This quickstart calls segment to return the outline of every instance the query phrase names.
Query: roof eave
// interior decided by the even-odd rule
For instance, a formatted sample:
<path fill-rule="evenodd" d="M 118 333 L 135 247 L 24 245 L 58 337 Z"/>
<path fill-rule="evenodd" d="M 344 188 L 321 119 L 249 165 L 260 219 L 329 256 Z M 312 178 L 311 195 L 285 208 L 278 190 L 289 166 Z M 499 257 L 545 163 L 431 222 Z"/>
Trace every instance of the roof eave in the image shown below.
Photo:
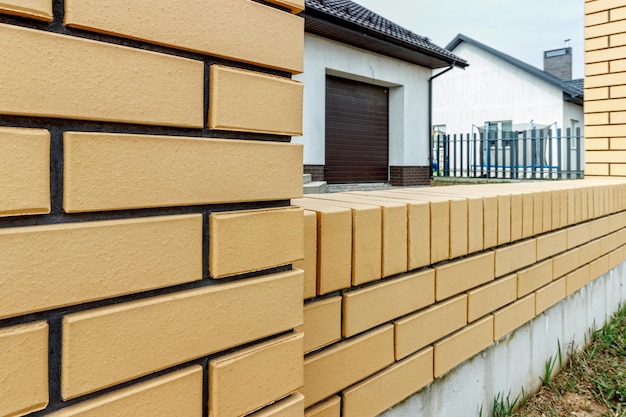
<path fill-rule="evenodd" d="M 452 51 L 463 42 L 467 43 L 481 49 L 502 60 L 522 70 L 527 73 L 536 77 L 562 90 L 564 100 L 570 102 L 581 105 L 583 104 L 583 98 L 577 90 L 564 84 L 563 81 L 541 70 L 515 58 L 462 34 L 458 34 L 446 47 L 447 50 Z"/>
<path fill-rule="evenodd" d="M 318 11 L 308 9 L 299 15 L 305 18 L 305 31 L 309 33 L 324 37 L 364 49 L 432 69 L 442 68 L 453 65 L 462 68 L 468 67 L 468 63 L 462 60 L 458 61 L 446 56 L 437 54 L 380 33 L 328 15 Z"/>

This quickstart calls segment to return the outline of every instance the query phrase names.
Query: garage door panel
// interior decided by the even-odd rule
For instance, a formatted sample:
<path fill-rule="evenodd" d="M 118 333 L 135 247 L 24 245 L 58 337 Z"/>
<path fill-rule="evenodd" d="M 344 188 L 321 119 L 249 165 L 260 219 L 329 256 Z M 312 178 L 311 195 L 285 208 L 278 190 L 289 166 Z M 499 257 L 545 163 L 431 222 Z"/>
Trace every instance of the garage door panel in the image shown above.
<path fill-rule="evenodd" d="M 327 80 L 326 105 L 326 147 L 325 180 L 331 183 L 384 182 L 388 180 L 388 90 L 385 88 L 329 76 Z"/>

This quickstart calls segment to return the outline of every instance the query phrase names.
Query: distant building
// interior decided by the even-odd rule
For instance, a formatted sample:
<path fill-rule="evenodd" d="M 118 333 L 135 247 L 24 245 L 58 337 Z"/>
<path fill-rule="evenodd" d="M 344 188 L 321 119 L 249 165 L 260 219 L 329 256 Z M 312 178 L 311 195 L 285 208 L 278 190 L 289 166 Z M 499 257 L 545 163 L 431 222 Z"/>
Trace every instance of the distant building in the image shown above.
<path fill-rule="evenodd" d="M 552 126 L 558 128 L 583 128 L 583 80 L 570 80 L 557 78 L 549 72 L 567 73 L 571 74 L 571 48 L 563 48 L 569 55 L 570 59 L 556 63 L 552 60 L 551 51 L 546 52 L 546 71 L 541 70 L 475 40 L 460 33 L 446 48 L 472 64 L 464 71 L 453 71 L 435 80 L 433 103 L 433 124 L 450 133 L 470 133 L 474 127 L 484 127 L 488 123 L 501 130 L 510 129 L 514 126 Z M 569 71 L 560 71 L 564 64 L 570 67 Z"/>
<path fill-rule="evenodd" d="M 430 172 L 429 81 L 433 69 L 457 66 L 462 68 L 468 65 L 466 61 L 445 49 L 433 44 L 428 38 L 418 35 L 349 0 L 305 0 L 306 10 L 301 14 L 305 19 L 305 44 L 304 73 L 294 78 L 305 82 L 303 136 L 293 140 L 304 144 L 304 172 L 312 174 L 313 180 L 334 183 L 390 182 L 395 185 L 414 185 L 428 183 Z"/>
<path fill-rule="evenodd" d="M 541 70 L 460 33 L 446 48 L 472 64 L 464 71 L 452 71 L 435 80 L 433 102 L 433 129 L 435 133 L 460 134 L 481 133 L 492 140 L 491 145 L 510 146 L 511 142 L 506 140 L 512 132 L 524 132 L 529 136 L 535 134 L 556 135 L 556 129 L 562 129 L 562 136 L 566 135 L 569 128 L 574 136 L 579 128 L 583 135 L 583 79 L 571 80 L 572 51 L 570 47 L 544 52 L 545 70 Z M 554 166 L 560 158 L 564 160 L 579 152 L 577 140 L 572 140 L 568 147 L 564 140 L 559 151 L 556 144 L 541 151 L 545 157 L 536 163 Z M 477 152 L 486 154 L 486 149 Z M 500 161 L 505 164 L 506 156 Z M 490 157 L 486 155 L 481 163 Z"/>

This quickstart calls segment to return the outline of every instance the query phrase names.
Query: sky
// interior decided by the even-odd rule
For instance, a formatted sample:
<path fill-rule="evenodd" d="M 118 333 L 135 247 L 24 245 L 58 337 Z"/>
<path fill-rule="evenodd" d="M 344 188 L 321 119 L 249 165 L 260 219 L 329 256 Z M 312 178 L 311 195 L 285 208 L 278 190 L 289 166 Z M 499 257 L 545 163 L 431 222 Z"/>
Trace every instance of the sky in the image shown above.
<path fill-rule="evenodd" d="M 573 78 L 582 78 L 584 73 L 583 61 L 584 49 L 583 35 L 584 19 L 584 2 L 580 0 L 354 0 L 359 4 L 420 35 L 428 37 L 436 44 L 444 48 L 459 32 L 463 34 L 543 70 L 543 51 L 564 47 L 566 39 L 571 39 L 570 45 L 573 50 Z"/>

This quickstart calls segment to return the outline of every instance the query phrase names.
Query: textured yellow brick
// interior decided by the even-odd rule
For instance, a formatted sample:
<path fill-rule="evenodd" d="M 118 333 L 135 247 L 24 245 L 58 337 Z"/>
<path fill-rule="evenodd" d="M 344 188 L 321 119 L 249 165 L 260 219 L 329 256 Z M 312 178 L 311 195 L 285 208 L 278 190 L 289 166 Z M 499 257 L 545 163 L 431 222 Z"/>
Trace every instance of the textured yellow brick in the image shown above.
<path fill-rule="evenodd" d="M 245 0 L 206 0 L 200 4 L 190 0 L 182 0 L 173 4 L 165 0 L 145 0 L 128 3 L 121 0 L 111 0 L 106 3 L 95 0 L 67 0 L 65 7 L 65 22 L 68 26 L 81 28 L 107 33 L 198 52 L 295 72 L 302 72 L 304 24 L 303 19 L 260 4 Z M 301 1 L 275 0 L 274 2 L 296 10 Z"/>
<path fill-rule="evenodd" d="M 608 99 L 609 97 L 609 87 L 600 87 L 602 88 L 585 89 L 585 97 L 587 101 L 596 100 Z"/>
<path fill-rule="evenodd" d="M 158 417 L 201 417 L 204 406 L 202 397 L 203 375 L 201 366 L 192 366 L 140 384 L 104 395 L 93 400 L 86 401 L 77 405 L 66 408 L 49 415 L 53 417 L 102 417 L 127 415 L 131 412 L 137 415 L 148 415 Z"/>
<path fill-rule="evenodd" d="M 622 246 L 614 251 L 609 253 L 609 266 L 611 269 L 616 267 L 626 259 L 626 250 L 624 246 Z"/>
<path fill-rule="evenodd" d="M 358 290 L 349 292 L 343 295 L 343 335 L 349 337 L 401 316 L 411 313 L 434 302 L 435 274 L 433 270 L 415 273 Z"/>
<path fill-rule="evenodd" d="M 609 36 L 604 36 L 602 37 L 587 39 L 584 42 L 584 48 L 586 52 L 604 49 L 609 47 Z M 589 65 L 591 64 L 586 64 Z"/>
<path fill-rule="evenodd" d="M 297 136 L 302 134 L 303 84 L 286 78 L 268 75 L 250 71 L 216 65 L 212 65 L 210 72 L 209 128 L 213 129 L 277 134 Z"/>
<path fill-rule="evenodd" d="M 543 210 L 542 215 L 543 213 L 543 231 L 546 232 L 553 230 L 552 219 L 552 212 L 553 208 L 552 199 L 552 194 L 549 190 L 542 193 Z"/>
<path fill-rule="evenodd" d="M 588 176 L 608 176 L 610 173 L 609 168 L 609 164 L 592 164 L 586 163 L 585 166 L 585 175 Z M 588 151 L 586 154 L 590 153 Z M 588 139 L 587 142 L 589 141 Z"/>
<path fill-rule="evenodd" d="M 494 340 L 498 340 L 521 326 L 535 317 L 535 294 L 533 293 L 494 313 Z"/>
<path fill-rule="evenodd" d="M 535 292 L 536 297 L 535 302 L 535 314 L 538 315 L 563 299 L 567 296 L 566 287 L 566 277 L 563 277 L 540 289 Z"/>
<path fill-rule="evenodd" d="M 590 113 L 597 112 L 616 111 L 620 111 L 624 109 L 626 104 L 626 98 L 613 98 L 608 100 L 590 101 L 585 103 L 586 111 Z M 589 77 L 586 79 L 593 78 L 595 77 Z M 622 81 L 626 82 L 626 78 Z M 623 136 L 619 134 L 615 136 Z M 611 82 L 608 80 L 607 84 Z"/>
<path fill-rule="evenodd" d="M 626 164 L 611 164 L 610 170 L 609 171 L 610 175 L 614 177 L 618 176 L 621 177 L 626 176 Z M 617 149 L 626 149 L 626 147 L 620 145 Z M 613 139 L 611 139 L 611 143 L 613 143 Z"/>
<path fill-rule="evenodd" d="M 20 16 L 51 22 L 52 20 L 52 0 L 4 0 L 0 2 L 0 13 L 3 13 Z"/>
<path fill-rule="evenodd" d="M 580 265 L 584 265 L 602 256 L 606 252 L 602 252 L 602 240 L 596 240 L 591 242 L 580 247 L 580 255 L 579 259 Z"/>
<path fill-rule="evenodd" d="M 495 276 L 499 277 L 532 264 L 536 261 L 537 251 L 536 240 L 532 239 L 524 242 L 495 250 Z"/>
<path fill-rule="evenodd" d="M 156 136 L 68 132 L 64 134 L 64 211 L 71 212 L 111 210 L 149 207 L 180 206 L 237 202 L 280 200 L 302 196 L 301 172 L 302 148 L 297 145 L 265 142 Z"/>
<path fill-rule="evenodd" d="M 626 19 L 626 7 L 618 7 L 620 8 L 615 8 L 610 11 L 611 22 L 612 21 L 621 20 Z"/>
<path fill-rule="evenodd" d="M 589 26 L 601 24 L 606 23 L 609 21 L 609 12 L 607 11 L 604 11 L 595 13 L 585 15 L 585 26 Z"/>
<path fill-rule="evenodd" d="M 467 198 L 450 195 L 439 195 L 427 189 L 413 189 L 411 192 L 410 189 L 405 189 L 405 192 L 410 194 L 423 195 L 427 198 L 431 196 L 438 197 L 439 201 L 448 199 L 450 207 L 450 216 L 449 220 L 450 224 L 449 248 L 450 252 L 449 254 L 450 258 L 460 257 L 468 254 L 468 246 L 469 226 L 468 222 L 469 218 L 468 202 Z"/>
<path fill-rule="evenodd" d="M 622 33 L 626 32 L 626 21 L 615 21 L 617 22 L 612 22 L 594 26 L 587 26 L 585 29 L 585 38 L 587 39 L 596 37 L 609 35 Z M 586 25 L 590 16 L 587 14 L 585 21 Z M 612 15 L 610 20 L 613 20 Z"/>
<path fill-rule="evenodd" d="M 590 223 L 585 223 L 567 229 L 567 249 L 570 249 L 585 243 L 589 242 L 590 238 Z"/>
<path fill-rule="evenodd" d="M 511 241 L 511 199 L 510 195 L 499 195 L 498 198 L 498 245 L 502 245 Z"/>
<path fill-rule="evenodd" d="M 454 367 L 478 353 L 489 346 L 493 343 L 493 316 L 489 316 L 464 328 L 434 345 L 434 376 L 438 377 Z"/>
<path fill-rule="evenodd" d="M 467 314 L 468 298 L 465 294 L 445 302 L 437 304 L 423 311 L 401 319 L 395 322 L 395 354 L 396 360 L 402 359 L 423 348 L 429 344 L 459 329 L 467 324 Z"/>
<path fill-rule="evenodd" d="M 382 243 L 383 215 L 381 207 L 377 206 L 351 202 L 345 202 L 334 200 L 325 200 L 312 198 L 313 202 L 317 201 L 333 206 L 347 208 L 352 211 L 352 285 L 357 286 L 382 278 Z"/>
<path fill-rule="evenodd" d="M 299 207 L 255 210 L 236 212 L 211 213 L 209 220 L 210 245 L 209 254 L 209 269 L 212 277 L 217 278 L 280 266 L 302 259 L 304 251 L 303 220 L 303 210 Z"/>
<path fill-rule="evenodd" d="M 609 217 L 609 228 L 611 232 L 614 232 L 626 227 L 626 212 L 620 212 L 622 213 L 615 214 Z"/>
<path fill-rule="evenodd" d="M 494 279 L 494 252 L 486 252 L 486 253 L 470 257 L 436 267 L 436 300 L 442 300 L 490 281 Z"/>
<path fill-rule="evenodd" d="M 584 11 L 586 15 L 589 14 L 595 13 L 600 11 L 607 10 L 623 6 L 623 0 L 597 0 L 595 1 L 586 1 L 584 5 Z"/>
<path fill-rule="evenodd" d="M 594 261 L 589 265 L 590 269 L 589 276 L 590 281 L 594 280 L 606 273 L 610 270 L 609 261 L 609 256 L 608 254 Z"/>
<path fill-rule="evenodd" d="M 514 193 L 510 195 L 511 200 L 510 227 L 510 240 L 513 242 L 521 239 L 523 230 L 523 194 Z"/>
<path fill-rule="evenodd" d="M 295 393 L 285 399 L 252 414 L 248 415 L 248 417 L 302 417 L 304 413 L 304 396 L 298 393 Z"/>
<path fill-rule="evenodd" d="M 587 265 L 567 275 L 566 279 L 567 285 L 567 294 L 568 296 L 572 294 L 581 288 L 589 283 L 590 279 L 590 269 L 589 265 Z"/>
<path fill-rule="evenodd" d="M 595 239 L 606 235 L 610 233 L 610 217 L 603 217 L 605 218 L 595 220 L 590 223 L 590 239 Z"/>
<path fill-rule="evenodd" d="M 317 217 L 315 212 L 306 210 L 304 212 L 304 259 L 301 261 L 294 262 L 293 266 L 304 271 L 304 299 L 312 298 L 316 296 L 317 257 Z"/>
<path fill-rule="evenodd" d="M 517 299 L 517 275 L 514 274 L 509 276 L 499 279 L 492 283 L 480 287 L 474 290 L 468 292 L 468 322 L 472 322 L 496 310 L 501 307 L 514 301 Z"/>
<path fill-rule="evenodd" d="M 622 0 L 596 0 L 592 1 L 588 0 L 585 0 L 585 14 L 597 13 L 603 10 L 607 10 L 612 9 L 623 6 L 624 4 Z"/>
<path fill-rule="evenodd" d="M 343 392 L 343 417 L 375 417 L 387 409 L 399 403 L 428 384 L 433 381 L 433 348 L 428 348 L 392 366 Z"/>
<path fill-rule="evenodd" d="M 304 306 L 304 324 L 297 329 L 304 333 L 304 352 L 307 353 L 338 341 L 341 339 L 342 301 L 342 297 L 334 297 L 330 299 L 309 303 Z"/>
<path fill-rule="evenodd" d="M 461 197 L 466 198 L 468 213 L 468 253 L 478 252 L 484 248 L 484 241 L 483 232 L 485 228 L 484 221 L 484 208 L 483 197 L 479 195 L 472 195 L 470 188 L 454 188 L 450 190 L 447 186 L 442 188 L 433 188 L 429 189 L 429 193 Z"/>
<path fill-rule="evenodd" d="M 606 141 L 610 143 L 610 147 L 613 150 L 626 150 L 626 138 L 611 138 Z M 613 164 L 612 168 L 619 167 L 618 171 L 619 170 L 623 171 L 624 164 Z M 607 148 L 603 150 L 608 150 L 609 146 L 606 146 L 608 147 Z"/>
<path fill-rule="evenodd" d="M 202 215 L 183 215 L 125 220 L 105 221 L 0 229 L 0 257 L 2 261 L 0 272 L 0 319 L 49 309 L 195 281 L 202 279 Z"/>
<path fill-rule="evenodd" d="M 315 406 L 310 408 L 305 411 L 305 417 L 340 417 L 341 413 L 341 400 L 339 396 L 334 396 L 329 399 Z"/>
<path fill-rule="evenodd" d="M 534 265 L 528 268 L 518 272 L 517 291 L 517 297 L 520 298 L 551 282 L 553 278 L 553 262 L 552 258 Z"/>
<path fill-rule="evenodd" d="M 430 206 L 430 263 L 432 264 L 449 259 L 450 255 L 451 212 L 450 204 L 447 199 L 437 196 L 419 195 L 414 193 L 410 193 L 385 191 L 378 191 L 365 194 L 375 197 L 386 197 L 401 201 L 407 204 L 413 201 L 418 201 L 427 202 Z"/>
<path fill-rule="evenodd" d="M 43 117 L 49 117 L 198 128 L 203 126 L 203 100 L 204 66 L 202 62 L 94 41 L 8 25 L 0 25 L 0 42 L 4 45 L 0 61 L 0 84 L 3 90 L 0 100 L 0 114 Z"/>
<path fill-rule="evenodd" d="M 626 86 L 621 85 L 619 86 L 611 86 L 610 88 L 610 98 L 622 98 L 626 97 Z M 609 98 L 609 97 L 605 97 L 608 98 Z"/>
<path fill-rule="evenodd" d="M 407 204 L 395 199 L 350 193 L 319 194 L 311 196 L 318 199 L 364 204 L 380 208 L 382 215 L 382 275 L 386 277 L 407 271 L 407 250 L 409 257 L 416 253 L 420 255 L 412 260 L 416 265 L 412 269 L 427 265 L 429 261 L 429 246 L 428 204 L 424 203 L 425 207 L 414 204 Z M 370 258 L 377 255 L 369 254 Z"/>
<path fill-rule="evenodd" d="M 197 358 L 247 343 L 294 328 L 302 323 L 302 271 L 295 270 L 258 278 L 182 292 L 68 315 L 63 321 L 62 378 L 61 387 L 63 398 L 68 399 L 92 392 Z"/>
<path fill-rule="evenodd" d="M 618 233 L 612 233 L 600 239 L 600 252 L 598 256 L 604 255 L 616 249 L 622 244 L 618 242 Z"/>
<path fill-rule="evenodd" d="M 625 124 L 626 122 L 626 112 L 611 112 L 610 115 L 610 123 L 613 124 Z M 597 123 L 600 124 L 607 124 L 609 123 L 608 116 L 607 116 L 606 120 L 601 120 L 602 123 Z M 603 113 L 599 113 L 597 114 L 601 114 Z"/>
<path fill-rule="evenodd" d="M 301 392 L 305 397 L 305 407 L 315 404 L 328 397 L 385 368 L 394 362 L 394 355 L 393 326 L 389 325 L 380 328 L 358 337 L 347 340 L 330 348 L 307 357 L 304 362 L 304 387 Z"/>
<path fill-rule="evenodd" d="M 561 277 L 580 266 L 580 249 L 576 248 L 562 254 L 553 258 L 553 278 L 556 279 Z"/>
<path fill-rule="evenodd" d="M 493 220 L 498 218 L 498 193 L 492 188 L 482 188 L 479 186 L 452 186 L 450 187 L 445 187 L 445 194 L 453 193 L 465 197 L 471 200 L 477 197 L 483 199 L 483 246 L 485 249 L 493 247 L 497 245 L 498 226 L 498 222 Z M 472 210 L 469 206 L 470 217 L 468 227 L 471 235 L 473 227 L 471 218 L 472 214 Z"/>
<path fill-rule="evenodd" d="M 623 34 L 611 34 L 609 38 L 610 49 L 606 49 L 591 51 L 587 51 L 585 54 L 585 64 L 600 62 L 609 61 L 617 57 L 623 57 L 626 50 L 625 44 L 626 38 Z M 591 88 L 597 87 L 623 84 L 623 78 L 619 77 L 619 74 L 611 74 L 610 76 L 606 75 L 593 76 L 587 86 Z M 610 80 L 616 80 L 613 85 Z M 585 81 L 585 85 L 587 85 L 588 77 Z"/>
<path fill-rule="evenodd" d="M 619 34 L 615 34 L 608 36 L 610 45 L 612 49 L 617 47 L 626 45 L 626 33 L 623 33 Z M 618 63 L 619 66 L 622 66 L 624 64 Z M 617 56 L 613 56 L 613 58 L 614 58 L 620 55 L 615 55 Z M 621 61 L 619 59 L 615 61 Z M 615 71 L 610 71 L 613 72 L 617 72 Z"/>
<path fill-rule="evenodd" d="M 534 193 L 524 193 L 522 197 L 523 197 L 523 213 L 522 230 L 522 234 L 521 238 L 527 238 L 533 236 L 534 225 L 535 221 L 534 212 Z"/>
<path fill-rule="evenodd" d="M 604 125 L 609 123 L 609 113 L 605 112 L 606 113 L 589 113 L 584 116 L 585 124 L 586 126 L 593 125 Z M 613 114 L 615 113 L 610 113 Z"/>
<path fill-rule="evenodd" d="M 301 206 L 317 213 L 318 254 L 317 255 L 317 289 L 319 296 L 352 286 L 351 285 L 352 245 L 352 229 L 351 210 L 327 205 L 320 203 L 314 203 L 305 199 L 292 200 L 292 204 Z"/>
<path fill-rule="evenodd" d="M 538 235 L 543 233 L 543 195 L 539 192 L 535 192 L 533 195 L 533 235 Z"/>
<path fill-rule="evenodd" d="M 44 214 L 50 212 L 50 135 L 47 130 L 35 129 L 24 129 L 0 127 L 0 216 L 32 214 Z"/>
<path fill-rule="evenodd" d="M 45 408 L 48 403 L 48 325 L 44 321 L 26 325 L 22 325 L 0 329 L 0 416 L 22 416 Z"/>
<path fill-rule="evenodd" d="M 590 138 L 597 137 L 609 137 L 622 136 L 626 128 L 626 124 L 617 124 L 617 120 L 614 123 L 612 119 L 611 125 L 592 126 L 587 126 L 585 129 L 585 135 Z M 615 152 L 615 154 L 620 156 L 620 159 L 615 162 L 625 162 L 623 153 L 619 153 Z M 603 161 L 597 161 L 593 159 L 588 162 L 605 162 Z"/>
<path fill-rule="evenodd" d="M 553 202 L 553 205 L 553 223 L 553 227 L 564 227 L 568 225 L 568 221 L 569 209 L 570 205 L 568 199 L 568 190 L 558 190 L 553 196 L 554 199 L 558 194 L 558 199 L 559 203 L 558 207 L 558 211 L 554 211 L 555 206 Z"/>
<path fill-rule="evenodd" d="M 303 384 L 303 333 L 298 333 L 282 337 L 209 361 L 209 414 L 213 417 L 241 416 L 261 408 L 301 388 Z"/>

